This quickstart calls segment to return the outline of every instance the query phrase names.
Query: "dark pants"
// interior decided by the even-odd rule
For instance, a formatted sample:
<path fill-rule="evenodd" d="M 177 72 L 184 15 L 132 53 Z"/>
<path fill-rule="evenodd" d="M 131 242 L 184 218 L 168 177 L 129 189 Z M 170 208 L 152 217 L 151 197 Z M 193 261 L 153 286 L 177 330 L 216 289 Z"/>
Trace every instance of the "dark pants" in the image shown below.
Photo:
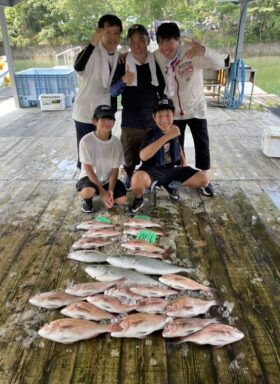
<path fill-rule="evenodd" d="M 91 132 L 95 130 L 95 126 L 91 123 L 87 123 L 79 122 L 74 120 L 76 129 L 77 147 L 78 158 L 77 163 L 77 168 L 81 169 L 81 163 L 79 159 L 79 144 L 82 137 Z"/>
<path fill-rule="evenodd" d="M 178 126 L 180 130 L 181 134 L 179 137 L 179 141 L 182 148 L 184 151 L 184 139 L 186 124 L 190 127 L 194 143 L 195 153 L 195 166 L 202 170 L 206 170 L 210 169 L 210 158 L 209 143 L 209 139 L 207 127 L 207 119 L 202 119 L 192 118 L 194 119 L 179 120 L 175 120 L 174 124 Z"/>

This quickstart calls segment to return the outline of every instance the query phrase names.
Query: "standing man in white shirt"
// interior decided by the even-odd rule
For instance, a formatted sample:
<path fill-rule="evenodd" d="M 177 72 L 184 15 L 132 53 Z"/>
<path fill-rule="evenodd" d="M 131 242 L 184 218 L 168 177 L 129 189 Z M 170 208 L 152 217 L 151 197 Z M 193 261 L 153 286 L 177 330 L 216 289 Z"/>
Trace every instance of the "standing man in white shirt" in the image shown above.
<path fill-rule="evenodd" d="M 106 208 L 111 209 L 114 204 L 123 205 L 126 201 L 126 189 L 123 183 L 118 179 L 119 167 L 123 164 L 124 160 L 123 150 L 120 140 L 111 134 L 112 129 L 114 125 L 115 119 L 114 109 L 110 106 L 106 105 L 100 105 L 95 109 L 92 122 L 96 126 L 96 130 L 89 133 L 82 138 L 80 142 L 80 157 L 82 165 L 81 172 L 76 187 L 83 200 L 82 210 L 87 213 L 93 212 L 92 197 L 99 194 Z"/>
<path fill-rule="evenodd" d="M 208 68 L 219 69 L 224 67 L 224 59 L 221 55 L 210 49 L 198 43 L 193 41 L 189 44 L 180 42 L 180 31 L 176 23 L 171 22 L 167 22 L 160 25 L 156 32 L 156 36 L 159 48 L 155 53 L 155 57 L 165 78 L 166 87 L 165 94 L 174 101 L 175 109 L 175 113 L 174 124 L 180 128 L 181 135 L 178 137 L 182 148 L 184 151 L 184 138 L 186 125 L 189 125 L 193 137 L 195 150 L 195 166 L 199 169 L 205 171 L 210 169 L 210 161 L 209 140 L 206 117 L 207 111 L 207 106 L 204 94 L 203 79 L 203 68 Z M 214 190 L 210 182 L 206 187 L 201 187 L 200 192 L 206 196 L 214 196 Z"/>
<path fill-rule="evenodd" d="M 79 143 L 82 137 L 89 132 L 93 131 L 94 127 L 92 124 L 92 113 L 99 104 L 111 105 L 116 112 L 117 106 L 117 98 L 111 98 L 110 91 L 110 86 L 118 61 L 119 56 L 117 49 L 120 42 L 120 38 L 122 30 L 122 22 L 116 15 L 103 15 L 98 22 L 98 27 L 93 36 L 91 43 L 80 52 L 75 62 L 74 67 L 82 81 L 73 108 L 73 118 L 75 122 L 77 139 L 78 153 L 78 158 L 77 167 L 81 169 L 81 164 L 79 158 Z"/>

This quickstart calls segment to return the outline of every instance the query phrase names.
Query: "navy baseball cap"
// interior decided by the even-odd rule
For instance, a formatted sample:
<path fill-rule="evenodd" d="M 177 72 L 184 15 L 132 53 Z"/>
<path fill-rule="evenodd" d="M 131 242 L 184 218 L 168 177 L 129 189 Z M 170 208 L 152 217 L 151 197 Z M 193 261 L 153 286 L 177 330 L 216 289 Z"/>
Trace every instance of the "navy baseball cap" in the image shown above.
<path fill-rule="evenodd" d="M 154 113 L 158 111 L 164 110 L 168 110 L 169 109 L 173 111 L 175 111 L 175 107 L 173 101 L 171 99 L 165 98 L 160 98 L 158 102 L 156 106 L 155 106 L 153 111 Z"/>
<path fill-rule="evenodd" d="M 105 105 L 100 105 L 95 109 L 93 117 L 94 118 L 98 119 L 102 118 L 106 118 L 104 117 L 115 120 L 115 114 L 114 110 L 111 106 Z"/>
<path fill-rule="evenodd" d="M 133 24 L 128 30 L 127 35 L 127 39 L 128 39 L 136 32 L 137 32 L 148 37 L 149 39 L 149 34 L 147 30 L 143 25 L 139 24 Z"/>

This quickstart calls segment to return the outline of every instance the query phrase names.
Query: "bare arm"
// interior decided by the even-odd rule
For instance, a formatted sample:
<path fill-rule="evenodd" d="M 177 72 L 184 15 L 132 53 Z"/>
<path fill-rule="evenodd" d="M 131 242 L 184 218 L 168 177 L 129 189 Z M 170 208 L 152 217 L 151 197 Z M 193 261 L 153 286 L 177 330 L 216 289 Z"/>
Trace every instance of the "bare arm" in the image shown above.
<path fill-rule="evenodd" d="M 181 146 L 180 147 L 180 162 L 182 167 L 183 167 L 187 166 L 187 162 L 186 157 Z"/>
<path fill-rule="evenodd" d="M 152 143 L 150 144 L 140 151 L 140 158 L 143 162 L 148 160 L 156 154 L 162 146 L 170 140 L 176 137 L 180 136 L 180 132 L 179 128 L 175 125 L 172 125 L 168 131 L 161 137 Z"/>

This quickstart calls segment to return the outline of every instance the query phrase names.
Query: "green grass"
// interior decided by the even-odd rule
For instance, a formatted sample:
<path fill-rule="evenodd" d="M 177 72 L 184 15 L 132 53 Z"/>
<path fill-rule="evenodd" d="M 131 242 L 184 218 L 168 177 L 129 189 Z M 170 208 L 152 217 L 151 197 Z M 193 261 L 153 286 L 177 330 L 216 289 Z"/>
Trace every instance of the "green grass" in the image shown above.
<path fill-rule="evenodd" d="M 274 56 L 265 56 L 261 57 L 249 58 L 245 59 L 246 64 L 256 69 L 256 75 L 255 84 L 266 92 L 274 94 L 280 96 L 280 57 Z"/>
<path fill-rule="evenodd" d="M 15 66 L 15 72 L 17 72 L 25 70 L 31 68 L 47 68 L 52 67 L 55 65 L 54 62 L 49 61 L 45 60 L 35 60 L 37 61 L 31 60 L 17 60 L 17 58 L 14 62 Z"/>

